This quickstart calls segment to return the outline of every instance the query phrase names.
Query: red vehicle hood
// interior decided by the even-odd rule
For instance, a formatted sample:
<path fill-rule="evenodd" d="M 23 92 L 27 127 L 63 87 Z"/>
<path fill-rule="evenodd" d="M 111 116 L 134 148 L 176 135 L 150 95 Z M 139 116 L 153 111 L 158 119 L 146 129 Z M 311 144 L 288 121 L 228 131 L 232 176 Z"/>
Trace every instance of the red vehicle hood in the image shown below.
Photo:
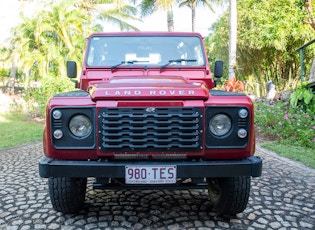
<path fill-rule="evenodd" d="M 187 82 L 184 77 L 176 76 L 115 76 L 107 82 L 101 81 L 90 81 L 88 89 L 90 93 L 93 101 L 108 99 L 111 100 L 156 100 L 168 100 L 172 99 L 187 100 L 207 100 L 209 95 L 209 91 L 204 83 L 200 82 Z"/>

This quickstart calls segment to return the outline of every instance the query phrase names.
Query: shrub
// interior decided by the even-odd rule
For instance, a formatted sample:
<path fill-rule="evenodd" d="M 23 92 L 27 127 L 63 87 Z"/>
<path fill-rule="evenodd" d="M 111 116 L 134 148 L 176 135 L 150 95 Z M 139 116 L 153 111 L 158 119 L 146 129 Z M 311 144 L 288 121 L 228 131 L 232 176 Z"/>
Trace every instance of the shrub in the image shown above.
<path fill-rule="evenodd" d="M 48 99 L 55 94 L 63 92 L 70 91 L 74 89 L 74 83 L 72 82 L 67 78 L 58 77 L 56 78 L 49 77 L 43 79 L 40 86 L 36 88 L 31 88 L 26 91 L 25 99 L 29 104 L 30 108 L 30 112 L 37 113 L 39 113 L 39 115 L 44 116 L 45 114 L 45 110 Z"/>
<path fill-rule="evenodd" d="M 303 85 L 290 95 L 290 103 L 293 108 L 296 108 L 299 104 L 303 109 L 304 111 L 311 110 L 309 111 L 315 112 L 315 96 L 313 93 L 311 88 L 307 87 L 307 85 Z"/>
<path fill-rule="evenodd" d="M 266 100 L 259 100 L 255 102 L 255 124 L 266 134 L 271 135 L 277 139 L 275 140 L 285 144 L 294 145 L 298 145 L 307 147 L 315 149 L 315 116 L 313 112 L 309 109 L 305 111 L 304 107 L 300 104 L 293 109 L 288 101 L 277 101 L 271 104 Z"/>
<path fill-rule="evenodd" d="M 5 85 L 5 83 L 9 78 L 10 74 L 10 70 L 4 68 L 0 68 L 0 83 L 1 81 L 2 85 Z"/>
<path fill-rule="evenodd" d="M 236 77 L 234 77 L 231 79 L 226 81 L 224 85 L 224 87 L 226 91 L 235 92 L 243 92 L 245 89 L 245 85 L 242 81 L 238 80 L 236 80 Z"/>

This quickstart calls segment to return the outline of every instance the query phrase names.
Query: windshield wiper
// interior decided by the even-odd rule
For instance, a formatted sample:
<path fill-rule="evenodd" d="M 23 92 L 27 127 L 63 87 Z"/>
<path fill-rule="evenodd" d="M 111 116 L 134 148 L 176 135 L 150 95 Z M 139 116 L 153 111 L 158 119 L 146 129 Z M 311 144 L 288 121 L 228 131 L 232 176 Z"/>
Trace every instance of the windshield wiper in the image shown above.
<path fill-rule="evenodd" d="M 127 64 L 133 64 L 137 62 L 143 62 L 145 61 L 131 60 L 129 61 L 122 61 L 118 64 L 115 65 L 111 67 L 111 70 L 113 70 L 122 65 Z"/>
<path fill-rule="evenodd" d="M 133 64 L 138 61 L 134 60 L 131 60 L 133 61 L 122 61 L 118 64 L 115 65 L 111 67 L 111 70 L 113 70 L 118 67 L 125 64 Z"/>
<path fill-rule="evenodd" d="M 191 62 L 195 62 L 198 60 L 194 59 L 177 59 L 173 60 L 169 60 L 167 64 L 161 66 L 160 68 L 161 70 L 170 65 L 170 64 L 175 62 L 176 63 L 183 62 L 181 61 Z"/>

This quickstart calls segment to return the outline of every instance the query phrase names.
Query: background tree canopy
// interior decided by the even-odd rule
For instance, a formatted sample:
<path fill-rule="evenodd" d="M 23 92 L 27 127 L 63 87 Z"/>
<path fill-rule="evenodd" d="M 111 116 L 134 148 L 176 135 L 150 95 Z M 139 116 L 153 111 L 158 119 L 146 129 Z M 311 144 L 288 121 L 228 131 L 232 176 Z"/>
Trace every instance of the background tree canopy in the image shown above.
<path fill-rule="evenodd" d="M 12 30 L 11 46 L 5 50 L 1 49 L 1 61 L 8 61 L 20 71 L 26 88 L 33 81 L 40 81 L 44 78 L 66 76 L 64 63 L 68 60 L 74 60 L 81 65 L 86 37 L 92 32 L 106 30 L 103 22 L 117 24 L 121 30 L 138 30 L 130 23 L 136 19 L 139 13 L 145 16 L 145 11 L 149 14 L 162 8 L 169 9 L 161 6 L 174 6 L 171 4 L 194 6 L 198 3 L 208 3 L 203 7 L 208 7 L 212 4 L 220 2 L 228 2 L 224 0 L 192 1 L 172 0 L 164 1 L 138 0 L 78 0 L 80 1 L 70 0 L 66 1 L 49 1 L 43 9 L 31 18 L 22 17 L 22 22 Z M 271 80 L 276 84 L 279 91 L 294 88 L 299 80 L 300 74 L 300 64 L 299 53 L 295 50 L 302 45 L 313 39 L 315 24 L 312 8 L 314 4 L 311 0 L 237 0 L 238 24 L 238 34 L 236 75 L 238 79 L 247 81 L 247 85 L 252 87 L 255 94 L 261 95 L 266 81 Z M 223 15 L 211 28 L 211 34 L 206 39 L 207 51 L 212 61 L 220 59 L 228 64 L 228 40 L 229 36 L 228 9 Z M 305 50 L 306 66 L 309 70 L 314 54 L 315 44 Z M 143 9 L 150 9 L 148 12 Z M 2 74 L 4 79 L 6 75 Z"/>
<path fill-rule="evenodd" d="M 304 9 L 304 5 L 299 5 L 300 1 L 292 0 L 238 0 L 238 22 L 237 65 L 236 69 L 238 78 L 248 81 L 249 84 L 259 84 L 262 91 L 266 81 L 271 80 L 277 85 L 278 90 L 286 90 L 294 87 L 300 79 L 300 64 L 299 53 L 296 49 L 314 38 L 314 31 L 305 21 L 309 16 Z M 217 59 L 221 59 L 227 62 L 228 40 L 228 14 L 226 13 L 211 27 L 212 33 L 206 40 L 210 47 L 209 49 L 211 60 Z M 315 46 L 311 46 L 306 49 L 305 58 L 308 69 L 314 57 Z"/>
<path fill-rule="evenodd" d="M 51 77 L 62 77 L 66 76 L 66 71 L 65 66 L 67 60 L 75 60 L 80 65 L 82 61 L 86 37 L 93 32 L 104 30 L 103 22 L 115 24 L 119 26 L 122 30 L 138 30 L 126 21 L 138 20 L 136 17 L 137 11 L 135 7 L 127 4 L 122 0 L 115 1 L 109 0 L 104 1 L 86 0 L 78 1 L 74 0 L 58 1 L 48 1 L 39 12 L 35 12 L 35 15 L 29 18 L 21 15 L 22 22 L 17 26 L 13 28 L 10 40 L 10 48 L 1 53 L 0 61 L 11 62 L 8 66 L 12 65 L 23 72 L 24 88 L 29 87 L 29 82 Z"/>
<path fill-rule="evenodd" d="M 82 62 L 86 39 L 91 33 L 105 30 L 104 26 L 105 22 L 115 24 L 119 26 L 121 30 L 138 30 L 128 23 L 133 20 L 138 20 L 136 17 L 137 11 L 135 6 L 129 5 L 123 0 L 114 1 L 110 0 L 97 1 L 93 0 L 69 0 L 65 1 L 60 0 L 56 1 L 48 1 L 39 12 L 37 12 L 30 18 L 21 15 L 22 22 L 17 26 L 12 29 L 9 48 L 0 48 L 0 59 L 3 65 L 11 69 L 9 76 L 5 68 L 3 67 L 0 72 L 0 81 L 5 86 L 5 78 L 9 79 L 7 85 L 8 92 L 14 93 L 15 81 L 22 79 L 25 91 L 25 98 L 30 104 L 29 108 L 35 105 L 34 111 L 38 108 L 41 114 L 44 114 L 46 102 L 53 94 L 74 89 L 74 85 L 66 76 L 66 60 L 72 60 L 76 61 L 80 68 Z M 38 83 L 33 87 L 29 87 L 31 83 Z"/>

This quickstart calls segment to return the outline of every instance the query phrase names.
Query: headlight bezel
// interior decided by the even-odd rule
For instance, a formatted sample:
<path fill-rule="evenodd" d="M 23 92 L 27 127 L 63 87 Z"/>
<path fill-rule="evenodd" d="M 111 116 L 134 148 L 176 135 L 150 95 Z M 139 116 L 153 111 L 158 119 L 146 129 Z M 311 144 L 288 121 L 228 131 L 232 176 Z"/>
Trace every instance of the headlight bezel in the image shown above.
<path fill-rule="evenodd" d="M 213 148 L 223 149 L 224 148 L 244 148 L 248 145 L 249 141 L 250 133 L 250 125 L 252 117 L 251 116 L 250 108 L 243 106 L 205 106 L 206 118 L 206 134 L 205 139 L 206 148 L 210 149 Z M 231 127 L 229 131 L 222 135 L 215 135 L 210 129 L 210 123 L 211 119 L 219 114 L 226 115 L 231 121 Z M 240 138 L 238 133 L 240 129 L 246 130 L 247 136 Z M 242 117 L 239 112 L 246 109 L 247 115 Z"/>
<path fill-rule="evenodd" d="M 95 107 L 72 107 L 66 106 L 68 107 L 54 107 L 50 112 L 51 141 L 54 148 L 59 149 L 95 149 L 96 143 L 96 137 L 95 128 L 96 124 L 95 119 Z M 84 135 L 80 136 L 75 134 L 71 132 L 69 125 L 70 125 L 70 120 L 77 116 L 83 116 L 87 118 L 90 122 L 90 128 L 88 132 Z M 56 130 L 60 130 L 63 134 L 59 139 L 55 138 L 54 133 Z M 57 110 L 61 112 L 62 116 L 56 118 L 54 111 L 58 111 Z"/>

